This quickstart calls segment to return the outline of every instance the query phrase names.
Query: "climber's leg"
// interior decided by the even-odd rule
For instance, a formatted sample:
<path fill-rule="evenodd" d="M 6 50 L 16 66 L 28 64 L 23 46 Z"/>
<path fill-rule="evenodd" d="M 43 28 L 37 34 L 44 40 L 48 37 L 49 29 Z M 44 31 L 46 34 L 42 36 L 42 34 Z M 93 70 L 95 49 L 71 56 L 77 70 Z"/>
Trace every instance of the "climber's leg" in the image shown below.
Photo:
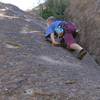
<path fill-rule="evenodd" d="M 75 39 L 74 39 L 72 34 L 70 33 L 66 33 L 64 36 L 65 43 L 66 43 L 69 49 L 75 50 L 79 52 L 78 54 L 78 58 L 81 59 L 85 56 L 87 52 L 78 44 L 76 43 Z"/>

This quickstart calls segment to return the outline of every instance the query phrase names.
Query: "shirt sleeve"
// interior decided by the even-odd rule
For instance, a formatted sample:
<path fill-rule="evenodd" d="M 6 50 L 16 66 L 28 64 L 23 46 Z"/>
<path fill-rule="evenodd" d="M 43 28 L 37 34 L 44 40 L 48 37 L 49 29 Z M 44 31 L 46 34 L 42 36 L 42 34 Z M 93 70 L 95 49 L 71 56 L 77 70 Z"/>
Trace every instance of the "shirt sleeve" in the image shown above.
<path fill-rule="evenodd" d="M 53 26 L 49 26 L 47 29 L 45 36 L 47 36 L 53 33 L 54 33 L 54 31 L 52 27 Z"/>

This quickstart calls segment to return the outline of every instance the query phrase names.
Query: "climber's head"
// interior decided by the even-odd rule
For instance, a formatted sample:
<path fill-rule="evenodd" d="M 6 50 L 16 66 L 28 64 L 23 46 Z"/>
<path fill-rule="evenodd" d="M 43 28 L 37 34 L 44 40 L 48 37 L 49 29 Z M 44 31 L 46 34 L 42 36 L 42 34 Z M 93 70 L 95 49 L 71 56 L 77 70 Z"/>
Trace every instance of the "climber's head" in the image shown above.
<path fill-rule="evenodd" d="M 56 21 L 55 20 L 55 17 L 51 16 L 49 18 L 48 16 L 47 23 L 48 26 L 52 24 L 52 22 Z"/>

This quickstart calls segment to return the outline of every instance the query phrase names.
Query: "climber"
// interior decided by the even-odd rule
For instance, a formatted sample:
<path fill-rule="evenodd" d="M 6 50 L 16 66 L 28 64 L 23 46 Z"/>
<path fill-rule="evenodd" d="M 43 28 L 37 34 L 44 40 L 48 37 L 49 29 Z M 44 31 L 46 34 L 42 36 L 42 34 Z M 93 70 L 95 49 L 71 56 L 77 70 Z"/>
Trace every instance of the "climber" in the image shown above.
<path fill-rule="evenodd" d="M 77 43 L 76 42 L 75 38 L 74 37 L 75 33 L 77 30 L 77 29 L 76 25 L 72 22 L 61 21 L 57 21 L 53 16 L 49 16 L 51 17 L 48 17 L 47 22 L 47 31 L 46 29 L 45 35 L 46 39 L 52 40 L 51 41 L 52 45 L 57 46 L 61 44 L 63 40 L 65 45 L 66 44 L 68 49 L 76 50 L 78 52 L 78 56 L 77 56 L 80 60 L 87 54 L 86 50 L 85 50 Z M 57 41 L 57 38 L 59 38 L 59 41 Z"/>

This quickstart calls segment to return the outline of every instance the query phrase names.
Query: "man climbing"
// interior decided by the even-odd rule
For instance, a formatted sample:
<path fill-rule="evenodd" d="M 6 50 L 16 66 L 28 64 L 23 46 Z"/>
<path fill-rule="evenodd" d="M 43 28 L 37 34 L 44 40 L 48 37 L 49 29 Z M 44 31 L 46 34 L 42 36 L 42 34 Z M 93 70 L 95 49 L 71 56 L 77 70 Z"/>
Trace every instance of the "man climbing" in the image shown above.
<path fill-rule="evenodd" d="M 46 39 L 47 39 L 51 40 L 52 44 L 52 45 L 57 46 L 61 44 L 61 41 L 65 41 L 64 42 L 67 46 L 68 48 L 74 50 L 78 51 L 78 57 L 80 60 L 87 54 L 86 50 L 83 49 L 80 45 L 76 43 L 74 36 L 76 31 L 77 31 L 77 28 L 75 24 L 71 22 L 61 21 L 54 20 L 56 19 L 52 16 L 50 16 L 49 18 L 48 16 L 47 22 L 47 26 L 48 26 L 46 31 L 45 34 Z M 56 37 L 60 39 L 60 42 L 56 41 Z"/>

